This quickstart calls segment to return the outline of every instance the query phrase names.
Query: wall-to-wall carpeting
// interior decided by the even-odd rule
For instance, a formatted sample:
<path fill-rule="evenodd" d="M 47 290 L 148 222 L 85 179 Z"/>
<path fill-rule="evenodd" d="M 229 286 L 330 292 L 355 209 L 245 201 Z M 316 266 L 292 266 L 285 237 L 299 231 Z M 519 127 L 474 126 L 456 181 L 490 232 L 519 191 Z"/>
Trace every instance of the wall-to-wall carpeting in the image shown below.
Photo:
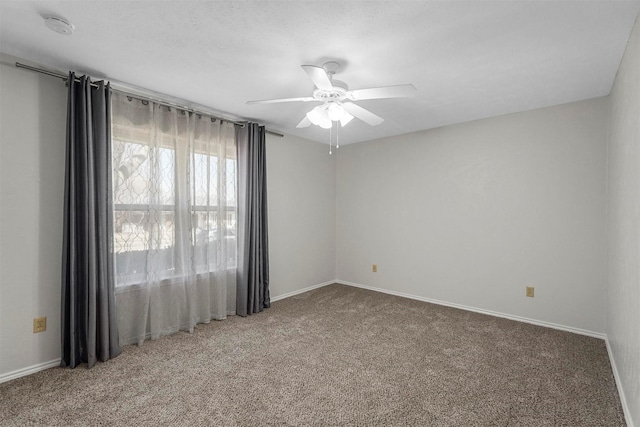
<path fill-rule="evenodd" d="M 518 426 L 569 425 L 624 425 L 623 414 L 603 340 L 341 285 L 332 285 L 273 303 L 268 311 L 246 318 L 232 317 L 227 320 L 199 326 L 193 334 L 180 333 L 138 346 L 126 346 L 121 356 L 88 370 L 80 367 L 75 370 L 56 368 L 0 384 L 0 425 L 244 425 L 416 425 L 445 426 L 480 425 Z"/>

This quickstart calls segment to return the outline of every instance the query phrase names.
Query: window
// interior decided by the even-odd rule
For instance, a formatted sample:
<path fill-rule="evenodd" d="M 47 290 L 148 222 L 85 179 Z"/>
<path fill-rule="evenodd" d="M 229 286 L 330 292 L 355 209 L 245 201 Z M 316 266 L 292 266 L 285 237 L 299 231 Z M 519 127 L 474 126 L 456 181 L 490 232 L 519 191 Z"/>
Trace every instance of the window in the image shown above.
<path fill-rule="evenodd" d="M 236 232 L 237 226 L 236 182 L 236 159 L 228 157 L 222 161 L 216 156 L 197 153 L 193 157 L 192 178 L 194 182 L 192 200 L 194 200 L 193 213 L 193 240 L 195 244 L 195 265 L 197 273 L 214 271 L 219 263 L 218 256 L 226 257 L 226 264 L 231 268 L 236 268 L 237 248 Z M 214 177 L 222 185 L 213 187 L 208 191 L 207 181 Z M 220 198 L 225 198 L 222 204 Z"/>
<path fill-rule="evenodd" d="M 179 283 L 191 275 L 199 275 L 236 268 L 236 222 L 237 218 L 235 130 L 231 124 L 123 96 L 114 97 L 112 108 L 112 145 L 114 212 L 114 248 L 116 255 L 116 287 L 142 285 L 146 283 Z"/>

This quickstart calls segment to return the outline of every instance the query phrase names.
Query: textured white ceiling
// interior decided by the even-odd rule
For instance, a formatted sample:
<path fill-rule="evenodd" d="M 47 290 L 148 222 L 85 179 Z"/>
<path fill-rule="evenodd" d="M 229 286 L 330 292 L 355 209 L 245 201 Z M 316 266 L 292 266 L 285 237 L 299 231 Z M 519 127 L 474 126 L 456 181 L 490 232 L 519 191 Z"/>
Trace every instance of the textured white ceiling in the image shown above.
<path fill-rule="evenodd" d="M 328 143 L 328 131 L 315 127 L 300 130 L 294 127 L 315 104 L 304 103 L 246 106 L 245 101 L 269 98 L 309 96 L 314 88 L 300 64 L 322 65 L 327 60 L 339 60 L 344 66 L 335 77 L 348 83 L 351 89 L 411 83 L 419 90 L 415 98 L 362 101 L 358 103 L 386 120 L 374 128 L 355 119 L 341 131 L 340 143 L 356 142 L 601 96 L 608 95 L 632 27 L 640 9 L 640 1 L 212 1 L 21 1 L 0 0 L 0 51 L 63 71 L 71 70 L 143 88 L 205 106 L 230 118 L 255 120 L 274 130 Z M 45 27 L 42 16 L 53 14 L 71 21 L 77 27 L 74 36 L 58 35 Z"/>

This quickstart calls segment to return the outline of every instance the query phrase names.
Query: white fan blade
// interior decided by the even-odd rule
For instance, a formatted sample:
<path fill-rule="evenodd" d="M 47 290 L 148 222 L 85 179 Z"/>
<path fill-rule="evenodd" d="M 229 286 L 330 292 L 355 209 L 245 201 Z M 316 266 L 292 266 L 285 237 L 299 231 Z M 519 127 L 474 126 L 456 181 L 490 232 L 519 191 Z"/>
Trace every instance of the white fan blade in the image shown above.
<path fill-rule="evenodd" d="M 342 118 L 340 120 L 341 126 L 343 127 L 347 125 L 354 117 L 354 116 L 350 114 L 345 111 Z"/>
<path fill-rule="evenodd" d="M 355 101 L 360 100 L 375 99 L 390 98 L 409 97 L 414 96 L 417 90 L 412 84 L 401 85 L 380 87 L 355 90 L 349 91 L 347 95 L 348 98 Z"/>
<path fill-rule="evenodd" d="M 378 125 L 384 121 L 382 118 L 361 107 L 358 105 L 350 102 L 342 103 L 343 108 L 350 114 L 372 126 Z"/>
<path fill-rule="evenodd" d="M 330 91 L 333 90 L 333 86 L 324 68 L 316 66 L 310 65 L 302 65 L 302 67 L 308 75 L 318 89 Z"/>
<path fill-rule="evenodd" d="M 273 103 L 294 102 L 307 102 L 316 100 L 312 97 L 299 97 L 297 98 L 289 98 L 273 99 L 261 100 L 247 101 L 246 104 L 269 104 Z"/>
<path fill-rule="evenodd" d="M 306 115 L 305 116 L 302 120 L 296 127 L 299 128 L 305 128 L 311 125 L 311 122 Z"/>

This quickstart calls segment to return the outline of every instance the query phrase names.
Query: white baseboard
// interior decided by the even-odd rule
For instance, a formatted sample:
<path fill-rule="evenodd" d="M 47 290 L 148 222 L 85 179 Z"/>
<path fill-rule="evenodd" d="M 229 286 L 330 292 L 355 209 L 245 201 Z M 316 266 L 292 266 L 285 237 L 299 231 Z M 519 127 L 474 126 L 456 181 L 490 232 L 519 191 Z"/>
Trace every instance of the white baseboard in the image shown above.
<path fill-rule="evenodd" d="M 379 288 L 341 280 L 336 280 L 335 283 L 361 288 L 407 298 L 435 304 L 493 316 L 507 319 L 536 325 L 565 331 L 601 339 L 605 339 L 607 334 L 582 329 L 528 318 L 469 306 L 437 300 L 420 296 Z"/>
<path fill-rule="evenodd" d="M 333 280 L 326 282 L 322 283 L 301 289 L 290 292 L 280 295 L 273 297 L 271 297 L 270 301 L 273 302 L 277 301 L 297 295 L 303 293 L 316 289 L 336 283 L 338 281 Z"/>
<path fill-rule="evenodd" d="M 618 371 L 608 338 L 608 336 L 605 340 L 607 350 L 613 373 L 621 403 L 623 410 L 624 416 L 628 427 L 634 427 L 634 425 L 628 405 L 627 401 Z"/>
<path fill-rule="evenodd" d="M 45 370 L 51 368 L 60 366 L 61 359 L 55 359 L 50 361 L 38 364 L 23 368 L 3 374 L 0 374 L 0 384 L 14 379 L 33 374 L 37 372 Z"/>

